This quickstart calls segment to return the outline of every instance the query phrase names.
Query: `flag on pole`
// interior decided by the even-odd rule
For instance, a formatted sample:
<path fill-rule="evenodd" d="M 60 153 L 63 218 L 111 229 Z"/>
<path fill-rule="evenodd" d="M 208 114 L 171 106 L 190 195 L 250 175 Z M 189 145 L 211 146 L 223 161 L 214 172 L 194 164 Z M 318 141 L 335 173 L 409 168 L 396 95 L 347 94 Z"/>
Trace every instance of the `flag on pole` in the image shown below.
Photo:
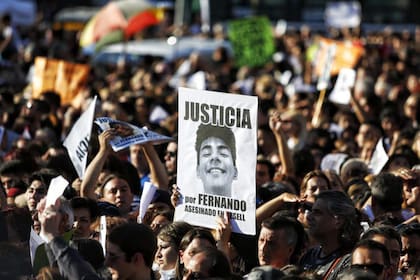
<path fill-rule="evenodd" d="M 86 167 L 88 152 L 88 147 L 90 139 L 94 116 L 95 110 L 95 106 L 97 97 L 95 96 L 93 100 L 90 104 L 88 109 L 84 112 L 76 122 L 65 140 L 63 144 L 67 149 L 70 158 L 78 174 L 79 178 L 83 178 Z"/>

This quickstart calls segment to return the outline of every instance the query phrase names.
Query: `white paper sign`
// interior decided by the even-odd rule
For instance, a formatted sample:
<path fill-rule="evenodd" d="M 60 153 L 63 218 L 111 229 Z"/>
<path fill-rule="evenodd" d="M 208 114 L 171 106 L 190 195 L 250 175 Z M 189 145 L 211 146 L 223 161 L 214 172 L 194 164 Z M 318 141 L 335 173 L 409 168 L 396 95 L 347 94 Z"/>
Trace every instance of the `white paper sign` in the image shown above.
<path fill-rule="evenodd" d="M 349 155 L 344 153 L 332 153 L 324 156 L 321 161 L 321 165 L 320 166 L 321 170 L 333 170 L 338 174 L 340 174 L 340 169 L 345 160 L 349 157 Z"/>
<path fill-rule="evenodd" d="M 99 127 L 101 132 L 106 130 L 112 128 L 116 130 L 117 136 L 113 138 L 110 142 L 112 149 L 117 152 L 124 149 L 134 144 L 140 144 L 144 143 L 149 142 L 153 144 L 157 144 L 167 142 L 172 140 L 173 138 L 162 135 L 147 129 L 148 128 L 140 128 L 129 123 L 116 120 L 106 117 L 96 118 L 95 122 Z"/>
<path fill-rule="evenodd" d="M 329 97 L 329 101 L 339 104 L 347 105 L 350 103 L 351 95 L 351 88 L 353 88 L 355 83 L 356 74 L 355 70 L 348 68 L 344 68 L 340 70 L 339 75 L 335 84 L 334 88 Z"/>
<path fill-rule="evenodd" d="M 386 164 L 389 158 L 385 150 L 383 143 L 383 138 L 380 138 L 376 146 L 371 158 L 369 165 L 368 165 L 374 175 L 376 175 L 380 173 L 383 168 Z"/>
<path fill-rule="evenodd" d="M 80 117 L 76 122 L 72 128 L 69 134 L 65 140 L 63 144 L 67 149 L 70 158 L 77 172 L 78 176 L 82 179 L 85 172 L 88 154 L 88 148 L 91 135 L 92 128 L 95 111 L 96 99 L 98 98 L 95 96 L 93 100 L 90 104 L 88 108 Z"/>
<path fill-rule="evenodd" d="M 54 205 L 57 200 L 63 193 L 65 189 L 69 184 L 67 180 L 65 179 L 60 175 L 60 176 L 53 178 L 50 183 L 47 194 L 46 199 L 46 207 L 53 205 Z"/>
<path fill-rule="evenodd" d="M 332 66 L 333 63 L 336 50 L 336 46 L 337 45 L 333 44 L 332 45 L 328 47 L 326 61 L 325 59 L 325 64 L 321 75 L 318 80 L 317 86 L 317 90 L 321 91 L 327 89 L 330 79 L 331 72 Z"/>
<path fill-rule="evenodd" d="M 141 223 L 148 208 L 156 192 L 157 188 L 150 182 L 145 182 L 144 185 L 141 198 L 140 201 L 139 213 L 137 219 L 137 223 Z"/>
<path fill-rule="evenodd" d="M 350 27 L 350 28 L 359 26 L 361 22 L 361 8 L 360 3 L 356 1 L 348 2 L 343 1 L 341 2 L 328 2 L 326 6 L 325 15 L 325 21 L 326 25 L 332 27 L 337 28 Z"/>
<path fill-rule="evenodd" d="M 45 241 L 34 231 L 32 227 L 31 226 L 29 245 L 30 249 L 30 253 L 31 263 L 33 266 L 36 250 L 41 244 L 45 243 Z"/>
<path fill-rule="evenodd" d="M 216 216 L 223 216 L 226 211 L 230 214 L 233 231 L 248 234 L 255 234 L 255 205 L 256 201 L 255 182 L 255 172 L 257 149 L 256 135 L 257 129 L 257 113 L 258 101 L 256 97 L 208 91 L 202 91 L 185 88 L 179 88 L 178 172 L 177 177 L 177 182 L 181 195 L 180 203 L 175 210 L 175 220 L 183 220 L 194 225 L 210 228 L 216 228 Z"/>
<path fill-rule="evenodd" d="M 106 255 L 106 245 L 107 229 L 107 225 L 106 216 L 100 216 L 100 224 L 99 241 L 102 246 L 104 255 L 105 257 Z"/>

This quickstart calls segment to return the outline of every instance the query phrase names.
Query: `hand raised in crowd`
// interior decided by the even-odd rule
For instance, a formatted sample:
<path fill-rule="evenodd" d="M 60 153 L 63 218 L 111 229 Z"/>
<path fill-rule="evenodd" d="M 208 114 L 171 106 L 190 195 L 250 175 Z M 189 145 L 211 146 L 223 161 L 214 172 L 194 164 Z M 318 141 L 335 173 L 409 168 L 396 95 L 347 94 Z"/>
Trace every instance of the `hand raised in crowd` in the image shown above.
<path fill-rule="evenodd" d="M 229 213 L 228 212 L 224 212 L 223 218 L 222 216 L 217 216 L 216 219 L 217 227 L 216 225 L 215 236 L 215 240 L 217 241 L 217 245 L 218 249 L 224 252 L 228 257 L 229 255 L 229 243 L 232 231 L 232 228 L 230 220 Z"/>
<path fill-rule="evenodd" d="M 111 128 L 104 131 L 100 134 L 98 136 L 99 143 L 100 147 L 100 151 L 108 153 L 111 149 L 110 141 L 115 137 L 116 133 L 115 129 L 114 129 Z"/>
<path fill-rule="evenodd" d="M 179 203 L 180 197 L 181 197 L 181 193 L 179 191 L 179 187 L 175 184 L 173 184 L 172 187 L 171 201 L 172 206 L 175 208 Z"/>
<path fill-rule="evenodd" d="M 269 120 L 269 124 L 270 128 L 276 136 L 277 135 L 282 135 L 283 132 L 281 127 L 282 121 L 280 115 L 281 114 L 277 111 L 274 111 L 270 116 Z"/>
<path fill-rule="evenodd" d="M 60 201 L 58 198 L 55 204 L 50 206 L 46 207 L 46 198 L 43 198 L 39 203 L 37 207 L 38 213 L 38 218 L 41 225 L 41 230 L 40 235 L 45 238 L 46 238 L 49 243 L 54 237 L 59 236 L 59 227 L 61 219 L 61 215 L 58 210 L 60 206 Z"/>

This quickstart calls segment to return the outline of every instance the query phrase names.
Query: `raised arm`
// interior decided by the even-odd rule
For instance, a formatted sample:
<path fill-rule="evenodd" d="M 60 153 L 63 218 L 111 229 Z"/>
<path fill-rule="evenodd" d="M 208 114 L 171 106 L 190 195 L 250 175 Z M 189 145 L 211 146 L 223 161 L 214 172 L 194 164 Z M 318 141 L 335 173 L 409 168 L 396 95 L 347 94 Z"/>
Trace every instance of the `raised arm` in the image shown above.
<path fill-rule="evenodd" d="M 281 127 L 281 120 L 279 112 L 274 112 L 270 117 L 269 121 L 269 125 L 275 137 L 277 145 L 279 155 L 281 163 L 281 174 L 290 177 L 294 177 L 295 173 L 291 152 L 288 146 L 287 147 L 286 137 Z"/>
<path fill-rule="evenodd" d="M 258 227 L 264 219 L 271 217 L 276 211 L 277 211 L 287 203 L 296 203 L 300 201 L 299 197 L 294 194 L 290 193 L 282 193 L 282 194 L 263 204 L 259 207 L 257 208 L 256 213 L 256 223 Z"/>
<path fill-rule="evenodd" d="M 39 218 L 41 225 L 41 233 L 47 241 L 46 245 L 52 254 L 53 255 L 47 254 L 50 262 L 51 263 L 57 262 L 60 273 L 63 276 L 67 279 L 79 279 L 86 280 L 90 279 L 99 280 L 100 278 L 95 272 L 89 263 L 85 261 L 75 249 L 69 247 L 69 245 L 59 235 L 59 225 L 61 222 L 61 214 L 59 211 L 59 205 L 55 205 L 45 208 L 45 200 L 41 201 L 44 205 L 40 207 Z"/>
<path fill-rule="evenodd" d="M 98 137 L 100 147 L 98 152 L 91 162 L 89 164 L 86 169 L 84 177 L 81 183 L 81 197 L 87 197 L 92 199 L 97 200 L 97 197 L 95 193 L 95 189 L 100 173 L 102 170 L 106 160 L 111 150 L 110 141 L 115 135 L 115 131 L 112 129 L 108 129 L 100 134 Z"/>
<path fill-rule="evenodd" d="M 169 180 L 167 172 L 164 165 L 160 159 L 153 145 L 149 143 L 142 144 L 142 147 L 145 155 L 150 171 L 150 178 L 152 183 L 160 189 L 167 191 L 169 191 Z"/>

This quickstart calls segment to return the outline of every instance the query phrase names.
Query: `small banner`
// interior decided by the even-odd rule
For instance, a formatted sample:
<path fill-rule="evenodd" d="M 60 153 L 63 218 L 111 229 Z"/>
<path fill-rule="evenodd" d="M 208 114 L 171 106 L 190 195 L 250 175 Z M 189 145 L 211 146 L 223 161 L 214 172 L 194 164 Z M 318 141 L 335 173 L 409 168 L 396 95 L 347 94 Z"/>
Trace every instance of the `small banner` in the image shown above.
<path fill-rule="evenodd" d="M 317 77 L 320 77 L 324 71 L 323 67 L 328 56 L 328 51 L 331 45 L 335 45 L 336 47 L 335 54 L 331 69 L 331 76 L 337 75 L 342 68 L 354 68 L 364 51 L 364 47 L 355 42 L 348 41 L 344 42 L 325 38 L 321 38 L 315 55 L 312 56 L 313 60 L 312 61 L 315 68 L 315 73 Z"/>
<path fill-rule="evenodd" d="M 235 56 L 235 60 L 238 66 L 258 66 L 263 65 L 272 59 L 275 49 L 274 39 L 271 24 L 268 18 L 264 17 L 252 17 L 254 18 L 234 20 L 229 23 L 228 36 L 232 44 Z"/>
<path fill-rule="evenodd" d="M 92 100 L 88 108 L 80 117 L 73 126 L 70 132 L 65 140 L 63 144 L 66 148 L 70 158 L 78 174 L 79 178 L 83 178 L 86 167 L 86 162 L 87 162 L 89 142 L 90 140 L 95 110 L 96 101 L 97 97 L 95 96 L 93 102 Z"/>
<path fill-rule="evenodd" d="M 89 75 L 90 67 L 84 64 L 77 64 L 61 60 L 51 59 L 43 57 L 36 57 L 34 75 L 32 83 L 32 98 L 39 98 L 43 92 L 50 90 L 57 92 L 61 97 L 61 101 L 63 105 L 70 104 L 79 93 L 85 84 Z"/>

